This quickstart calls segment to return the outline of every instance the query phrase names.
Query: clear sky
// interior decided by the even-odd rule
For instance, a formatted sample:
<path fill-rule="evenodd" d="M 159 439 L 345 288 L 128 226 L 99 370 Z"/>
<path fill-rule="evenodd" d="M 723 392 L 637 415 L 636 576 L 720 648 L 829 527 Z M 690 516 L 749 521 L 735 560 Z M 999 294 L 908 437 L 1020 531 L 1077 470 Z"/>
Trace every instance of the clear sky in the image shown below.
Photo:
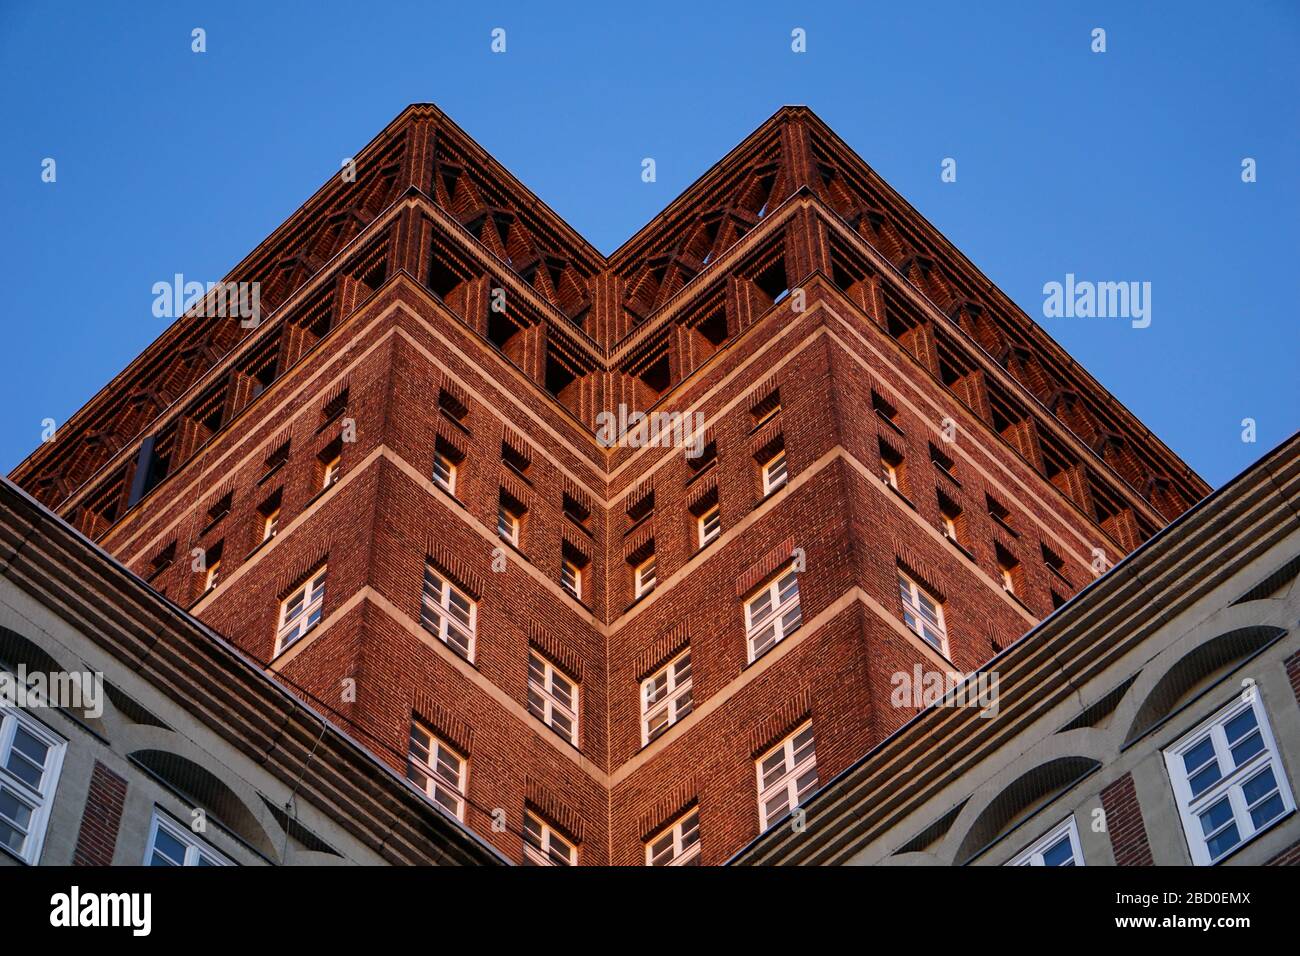
<path fill-rule="evenodd" d="M 167 321 L 152 316 L 152 285 L 178 273 L 202 281 L 218 280 L 410 102 L 434 101 L 600 250 L 611 251 L 784 103 L 806 103 L 1193 468 L 1217 487 L 1300 427 L 1296 281 L 1300 220 L 1300 3 L 1223 3 L 702 3 L 254 2 L 30 3 L 0 0 L 0 206 L 7 218 L 0 240 L 6 294 L 0 400 L 0 470 L 13 468 L 39 440 L 42 418 L 63 422 L 162 331 Z M 1044 283 L 1078 280 L 1151 282 L 1151 325 L 1137 330 L 1127 318 L 1044 318 Z M 644 157 L 656 159 L 657 183 L 640 181 Z M 206 29 L 207 53 L 191 52 L 193 28 Z M 1257 421 L 1257 443 L 1242 442 L 1242 419 Z M 506 53 L 489 49 L 495 27 L 506 30 Z M 793 29 L 806 30 L 807 52 L 791 51 Z M 1256 160 L 1257 182 L 1241 182 L 1245 157 Z M 956 159 L 956 182 L 940 181 L 945 158 Z M 1106 29 L 1106 53 L 1091 52 L 1096 27 Z M 46 157 L 56 159 L 57 182 L 40 179 Z"/>

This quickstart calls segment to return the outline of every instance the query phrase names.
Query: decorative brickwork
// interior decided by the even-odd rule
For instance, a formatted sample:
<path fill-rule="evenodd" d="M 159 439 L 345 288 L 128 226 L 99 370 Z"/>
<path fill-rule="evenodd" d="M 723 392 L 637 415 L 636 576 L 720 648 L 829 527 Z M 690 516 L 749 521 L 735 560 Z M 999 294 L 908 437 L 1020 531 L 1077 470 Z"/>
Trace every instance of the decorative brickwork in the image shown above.
<path fill-rule="evenodd" d="M 612 256 L 602 256 L 431 105 L 411 106 L 359 155 L 356 184 L 333 179 L 227 278 L 262 282 L 267 312 L 257 329 L 192 315 L 178 322 L 14 472 L 14 479 L 321 709 L 394 769 L 404 771 L 413 710 L 468 750 L 467 825 L 513 860 L 522 858 L 521 816 L 527 803 L 581 841 L 583 863 L 639 862 L 645 831 L 684 800 L 699 799 L 703 863 L 720 863 L 756 836 L 755 733 L 815 709 L 817 774 L 828 781 L 911 716 L 888 705 L 891 673 L 934 664 L 935 651 L 904 627 L 896 577 L 900 558 L 942 598 L 952 667 L 970 672 L 1052 610 L 1063 579 L 1033 555 L 1057 554 L 1070 581 L 1090 582 L 1093 548 L 1116 560 L 1209 490 L 806 108 L 784 108 Z M 806 563 L 798 578 L 801 625 L 754 663 L 748 662 L 743 600 L 798 550 Z M 528 712 L 528 648 L 533 645 L 581 682 L 579 751 Z M 643 748 L 640 680 L 690 641 L 693 712 Z M 420 625 L 424 568 L 431 561 L 474 600 L 474 660 L 467 661 Z M 696 460 L 672 444 L 604 446 L 597 438 L 598 416 L 621 409 L 698 424 L 711 454 Z M 273 662 L 279 601 L 329 556 L 321 619 Z M 963 551 L 945 539 L 936 484 L 962 513 Z M 1020 557 L 1015 600 L 997 582 L 997 543 Z M 765 493 L 756 458 L 784 451 L 788 479 Z M 189 558 L 195 550 L 222 555 L 219 582 L 209 591 Z M 881 437 L 902 464 L 898 494 L 880 483 Z M 523 508 L 517 545 L 497 536 L 501 502 Z M 719 535 L 700 548 L 694 508 L 718 505 Z M 563 559 L 583 558 L 581 601 L 561 586 Z M 632 565 L 655 557 L 655 588 L 635 596 Z M 931 444 L 951 460 L 953 474 L 932 479 Z M 987 514 L 989 495 L 1009 509 L 1012 532 Z M 261 540 L 268 503 L 279 508 L 274 538 Z M 942 445 L 944 421 L 955 422 L 957 441 Z M 339 470 L 325 481 L 321 465 L 339 454 Z M 151 560 L 174 545 L 175 560 L 153 568 Z M 355 679 L 356 700 L 341 697 L 343 679 Z"/>

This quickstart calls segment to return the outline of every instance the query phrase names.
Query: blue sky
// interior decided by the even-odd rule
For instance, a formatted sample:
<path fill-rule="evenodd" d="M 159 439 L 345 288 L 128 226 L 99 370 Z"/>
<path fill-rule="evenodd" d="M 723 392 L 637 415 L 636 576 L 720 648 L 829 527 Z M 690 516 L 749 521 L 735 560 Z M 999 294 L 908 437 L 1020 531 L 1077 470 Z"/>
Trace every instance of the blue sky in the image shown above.
<path fill-rule="evenodd" d="M 64 421 L 161 332 L 166 322 L 152 316 L 152 284 L 178 273 L 206 282 L 220 278 L 409 102 L 434 101 L 600 250 L 612 251 L 783 103 L 806 103 L 1193 468 L 1217 487 L 1300 427 L 1295 306 L 1300 223 L 1300 4 L 1266 1 L 1232 8 L 1203 4 L 971 3 L 694 3 L 461 4 L 418 2 L 36 4 L 7 1 L 0 7 L 0 113 L 6 120 L 0 159 L 0 260 L 6 264 L 5 370 L 0 380 L 0 471 L 16 465 L 39 440 L 42 418 Z M 1151 326 L 1137 330 L 1125 319 L 1043 318 L 1043 285 L 1069 274 L 1096 281 L 1151 282 Z M 507 53 L 489 51 L 492 28 L 506 29 Z M 191 53 L 192 28 L 207 30 L 207 53 Z M 1242 158 L 1257 160 L 1258 182 L 1241 182 Z M 657 183 L 640 181 L 642 158 L 656 159 Z M 1107 30 L 1107 52 L 1089 50 L 1094 27 Z M 1241 420 L 1257 420 L 1257 444 L 1243 443 Z M 940 182 L 940 163 L 957 160 L 957 182 Z M 45 157 L 57 160 L 57 183 L 40 181 Z M 807 30 L 807 53 L 792 53 L 790 33 Z"/>

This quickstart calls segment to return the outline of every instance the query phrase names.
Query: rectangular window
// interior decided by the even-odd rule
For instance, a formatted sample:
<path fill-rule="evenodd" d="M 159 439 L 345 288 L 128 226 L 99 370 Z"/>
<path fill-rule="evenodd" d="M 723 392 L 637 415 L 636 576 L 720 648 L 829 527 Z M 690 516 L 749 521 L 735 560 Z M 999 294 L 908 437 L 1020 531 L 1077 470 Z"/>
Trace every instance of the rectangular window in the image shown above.
<path fill-rule="evenodd" d="M 888 486 L 901 493 L 903 480 L 903 459 L 901 454 L 896 451 L 882 440 L 880 444 L 880 458 L 881 478 Z"/>
<path fill-rule="evenodd" d="M 990 496 L 986 495 L 986 504 L 990 517 L 1003 528 L 1014 535 L 1018 535 L 1013 526 L 1010 510 L 995 499 Z"/>
<path fill-rule="evenodd" d="M 1013 595 L 1018 594 L 1018 586 L 1021 575 L 1021 569 L 1020 562 L 1011 554 L 1000 545 L 995 544 L 995 553 L 1001 582 L 1004 590 Z"/>
<path fill-rule="evenodd" d="M 962 519 L 962 508 L 941 492 L 937 495 L 941 525 L 945 537 L 965 550 L 962 540 L 964 523 Z"/>
<path fill-rule="evenodd" d="M 656 584 L 656 569 L 655 558 L 653 554 L 634 568 L 634 589 L 635 597 L 639 598 L 653 590 Z"/>
<path fill-rule="evenodd" d="M 328 488 L 337 482 L 340 476 L 341 468 L 341 454 L 326 452 L 321 459 L 321 490 Z"/>
<path fill-rule="evenodd" d="M 1247 695 L 1249 699 L 1237 700 L 1163 752 L 1194 864 L 1212 865 L 1241 844 L 1274 824 L 1296 806 L 1257 690 Z"/>
<path fill-rule="evenodd" d="M 789 568 L 745 603 L 745 619 L 749 657 L 751 663 L 801 626 L 802 618 L 796 572 Z"/>
<path fill-rule="evenodd" d="M 531 812 L 525 811 L 523 831 L 524 855 L 524 865 L 549 866 L 576 866 L 577 854 L 576 847 L 562 836 L 553 828 Z"/>
<path fill-rule="evenodd" d="M 566 558 L 562 560 L 561 573 L 561 583 L 564 590 L 577 600 L 581 601 L 583 592 L 584 567 L 577 562 Z"/>
<path fill-rule="evenodd" d="M 699 865 L 700 845 L 698 808 L 694 808 L 646 843 L 646 863 L 650 866 L 684 866 Z"/>
<path fill-rule="evenodd" d="M 205 552 L 204 559 L 206 570 L 204 580 L 204 593 L 213 590 L 218 584 L 220 580 L 222 558 L 224 547 L 224 541 L 219 541 Z"/>
<path fill-rule="evenodd" d="M 264 542 L 274 537 L 278 532 L 279 522 L 281 511 L 281 491 L 277 489 L 259 508 L 258 512 L 261 524 L 259 541 Z"/>
<path fill-rule="evenodd" d="M 952 458 L 947 455 L 934 445 L 930 443 L 929 450 L 932 462 L 938 469 L 950 477 L 955 478 L 955 466 Z"/>
<path fill-rule="evenodd" d="M 474 658 L 476 629 L 476 603 L 430 566 L 426 566 L 422 591 L 421 622 L 423 626 L 465 659 L 472 662 Z"/>
<path fill-rule="evenodd" d="M 705 547 L 720 535 L 720 509 L 718 505 L 714 504 L 696 518 L 698 544 L 699 548 Z"/>
<path fill-rule="evenodd" d="M 1081 849 L 1075 818 L 1072 814 L 1068 819 L 1064 821 L 1009 862 L 1007 865 L 1018 866 L 1084 866 L 1084 860 Z"/>
<path fill-rule="evenodd" d="M 751 408 L 754 423 L 753 428 L 755 430 L 775 418 L 781 411 L 781 404 L 779 388 Z"/>
<path fill-rule="evenodd" d="M 787 459 L 783 448 L 765 462 L 761 467 L 763 494 L 767 496 L 777 490 L 785 484 L 788 478 Z"/>
<path fill-rule="evenodd" d="M 533 649 L 529 651 L 528 708 L 531 713 L 574 745 L 578 746 L 578 686 Z"/>
<path fill-rule="evenodd" d="M 4 707 L 0 712 L 0 844 L 27 863 L 34 865 L 38 862 L 67 742 L 17 707 Z"/>
<path fill-rule="evenodd" d="M 163 867 L 234 866 L 233 862 L 217 851 L 191 830 L 155 809 L 153 814 L 148 842 L 143 864 L 152 867 Z"/>
<path fill-rule="evenodd" d="M 499 506 L 497 531 L 500 537 L 516 547 L 519 545 L 521 522 L 521 513 L 514 509 L 514 507 L 502 501 Z"/>
<path fill-rule="evenodd" d="M 947 640 L 942 603 L 927 592 L 909 577 L 900 571 L 898 578 L 904 623 L 915 633 L 926 641 L 947 658 Z"/>
<path fill-rule="evenodd" d="M 412 722 L 410 734 L 407 775 L 441 809 L 463 822 L 465 813 L 467 768 L 467 759 L 417 722 Z"/>
<path fill-rule="evenodd" d="M 435 451 L 432 478 L 444 491 L 451 495 L 455 494 L 457 471 L 457 465 L 450 455 L 441 451 Z"/>
<path fill-rule="evenodd" d="M 689 715 L 693 708 L 690 649 L 688 649 L 643 681 L 641 686 L 642 706 L 642 746 L 647 745 L 679 720 Z"/>
<path fill-rule="evenodd" d="M 812 724 L 806 723 L 756 762 L 758 785 L 758 803 L 760 818 L 760 831 L 764 831 L 796 807 L 817 787 L 818 781 Z"/>
<path fill-rule="evenodd" d="M 288 649 L 319 623 L 322 613 L 326 574 L 324 566 L 311 575 L 307 581 L 281 602 L 280 615 L 277 637 L 276 656 Z"/>

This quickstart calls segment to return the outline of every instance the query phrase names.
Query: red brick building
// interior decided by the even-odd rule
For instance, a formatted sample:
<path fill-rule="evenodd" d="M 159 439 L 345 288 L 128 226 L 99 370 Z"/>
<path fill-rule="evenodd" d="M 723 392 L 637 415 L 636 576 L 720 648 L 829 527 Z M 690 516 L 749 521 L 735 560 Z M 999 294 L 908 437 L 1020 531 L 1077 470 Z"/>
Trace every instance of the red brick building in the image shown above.
<path fill-rule="evenodd" d="M 897 673 L 975 669 L 1210 490 L 805 107 L 783 108 L 612 255 L 601 255 L 434 107 L 408 107 L 357 158 L 233 270 L 227 281 L 259 283 L 261 323 L 187 313 L 12 473 L 12 479 L 251 656 L 509 857 L 624 864 L 671 859 L 721 863 L 916 713 L 890 702 Z M 621 408 L 700 423 L 692 445 L 603 444 L 597 428 Z"/>

